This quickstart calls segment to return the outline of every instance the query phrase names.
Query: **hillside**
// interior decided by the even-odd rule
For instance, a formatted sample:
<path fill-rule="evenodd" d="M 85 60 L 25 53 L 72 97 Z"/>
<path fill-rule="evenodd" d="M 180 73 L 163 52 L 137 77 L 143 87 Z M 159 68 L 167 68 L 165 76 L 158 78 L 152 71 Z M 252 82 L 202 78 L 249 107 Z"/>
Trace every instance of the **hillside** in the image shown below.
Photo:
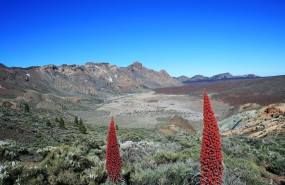
<path fill-rule="evenodd" d="M 34 185 L 67 184 L 71 185 L 108 184 L 105 163 L 106 140 L 109 127 L 88 124 L 86 135 L 80 132 L 76 123 L 71 119 L 65 121 L 65 128 L 61 128 L 58 122 L 52 117 L 42 113 L 29 112 L 0 106 L 0 184 L 11 185 L 16 183 Z M 124 180 L 125 184 L 149 185 L 162 184 L 187 184 L 194 185 L 199 183 L 200 174 L 200 167 L 201 135 L 195 134 L 195 130 L 182 118 L 175 116 L 163 127 L 156 129 L 122 127 L 118 124 L 117 135 L 119 142 Z M 224 184 L 233 184 L 237 185 L 250 184 L 273 184 L 280 185 L 285 182 L 284 159 L 285 150 L 284 139 L 284 134 L 270 133 L 261 138 L 255 137 L 248 138 L 247 134 L 253 134 L 247 132 L 246 135 L 230 134 L 222 138 L 224 170 Z M 275 122 L 276 118 L 271 119 L 271 113 L 267 119 Z M 46 125 L 47 119 L 51 122 L 50 126 Z M 109 124 L 110 119 L 104 121 Z"/>

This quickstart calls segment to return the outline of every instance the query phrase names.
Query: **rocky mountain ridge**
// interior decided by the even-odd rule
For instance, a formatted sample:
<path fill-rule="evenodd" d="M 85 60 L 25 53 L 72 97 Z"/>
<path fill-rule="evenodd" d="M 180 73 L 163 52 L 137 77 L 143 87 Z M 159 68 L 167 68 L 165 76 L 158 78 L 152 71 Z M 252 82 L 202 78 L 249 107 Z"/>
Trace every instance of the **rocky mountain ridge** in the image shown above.
<path fill-rule="evenodd" d="M 1 63 L 0 68 L 0 96 L 15 97 L 29 90 L 32 90 L 44 93 L 59 91 L 79 93 L 94 95 L 99 95 L 105 92 L 138 92 L 147 89 L 159 87 L 176 86 L 181 84 L 180 82 L 173 78 L 164 70 L 158 72 L 144 67 L 140 62 L 135 62 L 127 67 L 117 67 L 116 65 L 112 65 L 108 63 L 95 63 L 89 62 L 84 65 L 68 65 L 64 64 L 60 66 L 51 65 L 39 66 L 35 66 L 26 68 L 14 67 L 7 67 Z"/>
<path fill-rule="evenodd" d="M 213 81 L 217 80 L 234 79 L 238 79 L 255 78 L 259 78 L 259 76 L 253 74 L 249 74 L 243 75 L 234 76 L 231 74 L 227 72 L 228 73 L 223 73 L 215 75 L 211 77 L 207 77 L 202 75 L 196 75 L 190 78 L 185 76 L 176 77 L 176 79 L 182 83 L 196 82 L 203 81 Z"/>

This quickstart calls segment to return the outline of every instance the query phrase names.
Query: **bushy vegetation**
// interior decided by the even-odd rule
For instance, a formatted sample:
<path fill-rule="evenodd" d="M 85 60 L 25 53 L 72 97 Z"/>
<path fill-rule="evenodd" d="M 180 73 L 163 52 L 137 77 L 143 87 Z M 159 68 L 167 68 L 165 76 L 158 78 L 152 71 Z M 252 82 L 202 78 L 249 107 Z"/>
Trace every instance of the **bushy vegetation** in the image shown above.
<path fill-rule="evenodd" d="M 65 129 L 65 122 L 63 118 L 61 117 L 59 120 L 59 127 L 63 129 Z"/>
<path fill-rule="evenodd" d="M 74 124 L 77 125 L 79 124 L 78 117 L 76 115 L 74 119 Z"/>
<path fill-rule="evenodd" d="M 30 112 L 30 105 L 29 107 L 28 103 L 24 103 L 24 111 L 26 112 Z"/>
<path fill-rule="evenodd" d="M 51 127 L 52 127 L 50 120 L 47 120 L 46 122 L 46 126 Z"/>
<path fill-rule="evenodd" d="M 85 125 L 83 123 L 82 119 L 80 119 L 78 126 L 79 131 L 83 134 L 85 134 L 87 130 L 86 129 Z"/>
<path fill-rule="evenodd" d="M 284 158 L 279 158 L 281 159 L 277 159 L 273 160 L 273 161 L 269 167 L 269 171 L 270 171 L 275 174 L 280 175 L 285 175 L 285 162 Z"/>
<path fill-rule="evenodd" d="M 59 128 L 58 123 L 49 117 L 41 115 L 40 116 L 18 112 L 6 108 L 1 110 L 3 114 L 4 110 L 6 115 L 1 117 L 1 125 L 12 125 L 14 129 L 28 129 L 33 130 L 32 134 L 27 142 L 15 139 L 5 140 L 0 141 L 0 184 L 27 184 L 31 185 L 70 184 L 78 185 L 97 184 L 111 184 L 108 180 L 106 170 L 106 154 L 108 127 L 92 125 L 85 125 L 87 131 L 85 135 L 79 131 L 78 126 L 74 122 L 74 117 L 70 120 L 66 119 L 65 129 Z M 201 175 L 200 168 L 200 162 L 201 142 L 200 135 L 168 136 L 155 129 L 131 128 L 120 127 L 120 129 L 116 130 L 119 146 L 122 164 L 122 172 L 123 180 L 122 184 L 134 184 L 138 185 L 148 184 L 152 185 L 161 184 L 199 184 Z M 284 135 L 270 135 L 261 139 L 250 139 L 245 136 L 238 136 L 227 138 L 222 138 L 224 173 L 223 182 L 227 185 L 233 184 L 237 185 L 242 184 L 270 184 L 273 174 L 278 175 L 285 175 L 284 169 L 285 157 L 284 152 L 285 148 L 284 141 Z M 50 120 L 52 127 L 46 126 L 46 120 Z M 12 121 L 3 121 L 8 118 Z"/>

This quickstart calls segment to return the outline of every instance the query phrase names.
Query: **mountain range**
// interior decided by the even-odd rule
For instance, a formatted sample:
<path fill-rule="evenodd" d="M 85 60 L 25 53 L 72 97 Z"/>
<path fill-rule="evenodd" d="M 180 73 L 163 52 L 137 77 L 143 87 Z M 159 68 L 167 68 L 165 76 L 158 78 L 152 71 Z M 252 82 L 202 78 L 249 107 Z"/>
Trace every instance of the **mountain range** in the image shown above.
<path fill-rule="evenodd" d="M 190 78 L 185 76 L 176 77 L 177 80 L 183 83 L 195 82 L 204 81 L 214 81 L 218 80 L 235 79 L 241 79 L 254 78 L 258 78 L 260 77 L 253 74 L 242 75 L 236 76 L 231 75 L 233 74 L 227 73 L 220 73 L 222 74 L 218 74 L 211 77 L 207 77 L 202 75 L 196 75 Z"/>
<path fill-rule="evenodd" d="M 147 89 L 160 87 L 177 86 L 182 84 L 179 81 L 173 78 L 164 70 L 158 72 L 144 67 L 140 62 L 135 62 L 127 67 L 117 67 L 116 65 L 112 65 L 108 63 L 95 63 L 89 62 L 84 65 L 68 65 L 64 64 L 60 66 L 51 65 L 39 66 L 35 66 L 26 68 L 14 67 L 7 67 L 0 63 L 0 96 L 12 96 L 16 97 L 24 93 L 28 90 L 34 90 L 43 93 L 49 93 L 57 91 L 80 93 L 94 95 L 100 95 L 106 92 L 138 92 Z"/>
<path fill-rule="evenodd" d="M 57 91 L 61 91 L 71 93 L 80 93 L 94 95 L 101 95 L 107 92 L 127 93 L 132 92 L 138 92 L 149 89 L 164 87 L 179 86 L 185 83 L 201 81 L 232 79 L 243 78 L 258 78 L 258 76 L 251 74 L 240 76 L 234 76 L 229 73 L 224 73 L 209 77 L 200 75 L 196 75 L 190 78 L 185 76 L 181 76 L 176 78 L 171 77 L 164 69 L 158 72 L 144 67 L 141 63 L 136 62 L 126 67 L 120 67 L 106 63 L 95 63 L 89 62 L 84 65 L 68 65 L 64 64 L 59 66 L 54 65 L 34 66 L 26 68 L 14 67 L 7 67 L 0 63 L 0 96 L 9 97 L 17 97 L 29 90 L 34 90 L 43 93 L 49 93 Z"/>

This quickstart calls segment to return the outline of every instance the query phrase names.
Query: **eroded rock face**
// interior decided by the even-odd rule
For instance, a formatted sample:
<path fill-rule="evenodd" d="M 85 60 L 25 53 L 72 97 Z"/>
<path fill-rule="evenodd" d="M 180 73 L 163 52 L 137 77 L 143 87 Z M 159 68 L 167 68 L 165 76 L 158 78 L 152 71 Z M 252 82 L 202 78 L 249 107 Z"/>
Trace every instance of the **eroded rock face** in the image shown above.
<path fill-rule="evenodd" d="M 284 112 L 279 108 L 275 105 L 271 105 L 265 108 L 264 109 L 261 113 L 262 118 L 263 117 L 270 118 L 277 118 L 283 114 Z"/>
<path fill-rule="evenodd" d="M 0 102 L 0 106 L 5 107 L 7 107 L 15 109 L 20 109 L 20 106 L 18 104 L 11 101 L 3 100 L 5 101 Z"/>
<path fill-rule="evenodd" d="M 0 64 L 1 79 L 0 84 L 0 91 L 4 91 L 4 89 L 14 90 L 14 94 L 26 92 L 28 90 L 35 90 L 41 92 L 50 92 L 53 90 L 61 90 L 71 92 L 77 92 L 87 94 L 98 95 L 102 92 L 110 91 L 115 92 L 138 92 L 145 89 L 180 85 L 180 82 L 173 78 L 164 70 L 158 72 L 145 68 L 141 63 L 136 62 L 127 67 L 119 67 L 106 63 L 95 63 L 89 62 L 84 65 L 67 65 L 65 64 L 60 66 L 48 65 L 40 67 L 18 68 L 14 67 L 10 68 Z M 4 93 L 8 94 L 11 92 L 6 92 Z"/>

